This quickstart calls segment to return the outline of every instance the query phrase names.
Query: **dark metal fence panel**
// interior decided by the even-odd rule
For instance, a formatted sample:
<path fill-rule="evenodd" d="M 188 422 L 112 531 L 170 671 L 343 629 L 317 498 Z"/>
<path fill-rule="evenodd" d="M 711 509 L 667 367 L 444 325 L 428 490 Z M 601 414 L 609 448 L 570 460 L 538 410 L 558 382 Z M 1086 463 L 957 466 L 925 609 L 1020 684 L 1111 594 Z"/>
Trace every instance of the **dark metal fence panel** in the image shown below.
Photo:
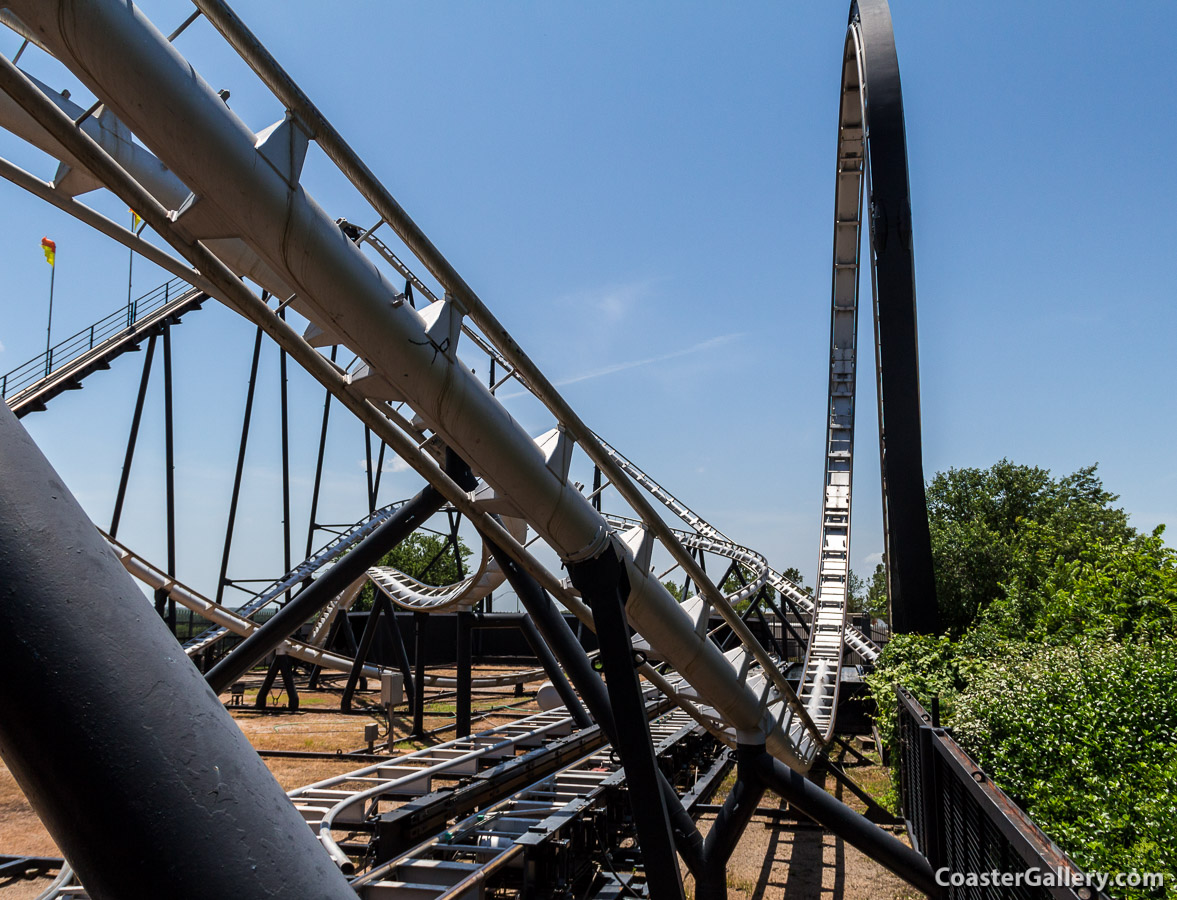
<path fill-rule="evenodd" d="M 944 729 L 935 726 L 931 717 L 905 688 L 897 688 L 899 757 L 903 814 L 912 845 L 928 858 L 934 870 L 942 870 L 945 881 L 958 872 L 966 883 L 947 886 L 945 896 L 951 900 L 1094 900 L 1098 893 L 1086 885 L 1086 875 L 989 778 Z M 1038 884 L 968 884 L 969 880 L 993 873 L 1027 873 L 1035 870 L 1042 878 Z"/>

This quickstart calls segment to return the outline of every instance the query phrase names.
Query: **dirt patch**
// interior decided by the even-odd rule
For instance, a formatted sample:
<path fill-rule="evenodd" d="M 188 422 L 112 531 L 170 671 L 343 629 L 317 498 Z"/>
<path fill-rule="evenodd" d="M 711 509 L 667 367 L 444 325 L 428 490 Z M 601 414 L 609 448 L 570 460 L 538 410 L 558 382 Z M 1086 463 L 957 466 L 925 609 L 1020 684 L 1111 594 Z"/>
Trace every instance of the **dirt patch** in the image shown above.
<path fill-rule="evenodd" d="M 758 814 L 749 825 L 727 866 L 728 900 L 882 900 L 916 900 L 925 896 L 836 836 L 815 825 L 781 821 L 773 817 Z M 700 830 L 706 834 L 715 818 L 710 815 L 699 822 Z"/>
<path fill-rule="evenodd" d="M 762 814 L 754 816 L 727 865 L 728 900 L 916 900 L 925 896 L 841 839 L 810 821 L 800 822 L 786 814 L 787 804 L 767 792 L 759 805 L 762 810 L 773 810 L 782 815 Z M 855 745 L 867 762 L 843 751 L 835 751 L 833 758 L 858 787 L 886 807 L 891 788 L 889 771 L 880 764 L 878 756 Z M 868 805 L 828 773 L 823 786 L 834 796 L 860 813 L 868 813 Z M 711 803 L 721 805 L 735 781 L 734 770 L 722 782 Z M 716 818 L 711 812 L 699 820 L 698 827 L 705 836 Z M 890 829 L 904 844 L 910 844 L 901 829 Z M 688 900 L 693 900 L 693 882 L 686 878 Z"/>
<path fill-rule="evenodd" d="M 799 823 L 771 815 L 754 817 L 728 865 L 729 900 L 914 900 L 922 895 L 837 837 L 809 823 Z M 276 692 L 267 697 L 271 712 L 254 710 L 253 703 L 261 679 L 251 679 L 243 705 L 229 710 L 252 745 L 261 750 L 341 754 L 368 750 L 363 731 L 368 724 L 378 725 L 377 750 L 384 747 L 390 725 L 387 714 L 377 707 L 375 694 L 357 695 L 353 714 L 340 713 L 338 690 L 300 693 L 300 710 L 285 711 L 286 697 Z M 0 853 L 58 857 L 60 853 L 6 767 L 0 764 Z M 363 762 L 342 757 L 264 757 L 267 765 L 285 791 L 361 768 Z M 517 720 L 522 714 L 537 711 L 528 696 L 517 697 L 510 687 L 474 693 L 473 704 L 476 732 Z M 398 754 L 453 739 L 454 701 L 452 689 L 429 689 L 424 726 L 441 731 L 423 740 L 397 740 Z M 840 758 L 851 778 L 875 797 L 885 799 L 889 786 L 887 771 L 871 756 L 871 766 L 849 758 Z M 48 878 L 0 881 L 0 900 L 32 900 L 47 887 Z M 826 788 L 857 810 L 865 811 L 866 805 L 830 777 Z M 394 711 L 391 724 L 395 737 L 409 733 L 412 721 L 403 707 Z M 768 794 L 761 807 L 780 810 L 784 805 Z M 713 802 L 720 804 L 735 777 L 731 775 Z M 698 822 L 705 835 L 715 818 L 711 813 Z M 688 878 L 688 896 L 694 895 Z"/>

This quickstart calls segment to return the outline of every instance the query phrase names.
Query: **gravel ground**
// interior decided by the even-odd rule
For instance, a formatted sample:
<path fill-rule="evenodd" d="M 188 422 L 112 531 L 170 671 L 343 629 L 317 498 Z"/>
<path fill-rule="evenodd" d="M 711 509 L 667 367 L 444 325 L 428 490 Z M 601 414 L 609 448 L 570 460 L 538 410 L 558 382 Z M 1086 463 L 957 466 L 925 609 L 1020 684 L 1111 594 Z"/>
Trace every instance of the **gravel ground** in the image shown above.
<path fill-rule="evenodd" d="M 765 815 L 757 815 L 750 823 L 728 864 L 729 900 L 892 900 L 915 900 L 925 896 L 834 835 L 814 825 L 781 820 Z M 699 821 L 700 830 L 706 833 L 715 817 L 707 816 Z"/>
<path fill-rule="evenodd" d="M 844 842 L 816 826 L 760 814 L 753 819 L 728 865 L 729 900 L 868 900 L 911 900 L 924 896 Z M 338 706 L 338 694 L 302 694 L 300 712 L 280 715 L 254 712 L 250 709 L 256 690 L 246 693 L 246 706 L 232 711 L 243 731 L 258 749 L 345 752 L 362 749 L 364 725 L 378 721 L 384 740 L 386 721 L 375 712 L 345 715 L 330 711 Z M 14 855 L 61 856 L 7 768 L 0 762 L 0 853 Z M 282 787 L 287 790 L 359 767 L 351 760 L 268 758 L 267 763 Z M 486 713 L 475 730 L 492 727 L 511 720 L 499 707 L 521 702 L 501 692 L 498 696 L 475 696 L 474 709 Z M 47 879 L 0 881 L 0 900 L 32 900 L 47 886 Z M 440 728 L 452 723 L 452 698 L 439 697 L 426 720 L 426 728 Z M 876 792 L 885 782 L 885 770 L 875 766 L 850 769 L 853 778 Z M 407 734 L 410 723 L 399 715 L 393 721 L 394 734 Z M 453 738 L 452 729 L 429 740 L 438 743 Z M 402 752 L 423 745 L 401 741 L 396 748 Z M 705 834 L 714 816 L 705 816 L 698 824 Z M 767 795 L 761 806 L 775 808 L 775 798 Z M 284 702 L 286 698 L 274 696 L 274 702 Z"/>

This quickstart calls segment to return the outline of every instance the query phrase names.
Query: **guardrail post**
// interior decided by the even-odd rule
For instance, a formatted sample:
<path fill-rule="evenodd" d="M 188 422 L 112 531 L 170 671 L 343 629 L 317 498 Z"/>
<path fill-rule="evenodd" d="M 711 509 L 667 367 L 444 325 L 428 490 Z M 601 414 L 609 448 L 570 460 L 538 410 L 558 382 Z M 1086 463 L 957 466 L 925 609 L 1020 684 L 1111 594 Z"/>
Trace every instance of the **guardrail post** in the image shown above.
<path fill-rule="evenodd" d="M 919 745 L 920 772 L 913 774 L 920 779 L 922 814 L 924 832 L 921 836 L 921 851 L 928 860 L 934 871 L 942 865 L 943 816 L 940 793 L 941 787 L 937 776 L 933 729 L 930 724 L 919 724 L 917 735 Z"/>

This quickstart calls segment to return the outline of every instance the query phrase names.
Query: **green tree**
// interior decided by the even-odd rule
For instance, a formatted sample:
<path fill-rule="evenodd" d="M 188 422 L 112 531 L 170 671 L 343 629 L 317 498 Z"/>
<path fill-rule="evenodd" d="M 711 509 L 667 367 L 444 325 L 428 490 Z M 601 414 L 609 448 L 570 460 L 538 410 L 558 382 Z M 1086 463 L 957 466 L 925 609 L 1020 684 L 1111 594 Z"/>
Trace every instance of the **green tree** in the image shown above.
<path fill-rule="evenodd" d="M 888 736 L 894 730 L 894 683 L 905 684 L 926 706 L 939 697 L 942 719 L 976 760 L 1078 864 L 1095 871 L 1177 871 L 1177 842 L 1171 824 L 1177 817 L 1177 702 L 1172 686 L 1177 679 L 1177 553 L 1163 542 L 1163 529 L 1137 534 L 1091 467 L 1056 480 L 1045 470 L 1002 461 L 989 469 L 954 470 L 936 476 L 927 492 L 941 611 L 952 630 L 942 636 L 898 635 L 888 644 L 868 684 L 879 708 L 879 730 Z M 1145 900 L 1144 892 L 1128 890 L 1122 896 Z M 1177 899 L 1177 881 L 1165 896 Z"/>
<path fill-rule="evenodd" d="M 1177 636 L 1177 552 L 1163 543 L 1163 526 L 1148 535 L 1137 535 L 1126 540 L 1108 541 L 1088 531 L 1088 542 L 1076 552 L 1074 546 L 1058 547 L 1056 535 L 1033 522 L 1026 530 L 1035 533 L 1029 543 L 1037 557 L 1032 563 L 1018 566 L 1003 593 L 984 613 L 978 628 L 992 630 L 998 637 L 1059 644 L 1083 634 L 1102 636 L 1118 640 L 1141 636 Z M 1086 531 L 1085 525 L 1071 539 Z"/>
<path fill-rule="evenodd" d="M 889 599 L 887 590 L 886 571 L 885 564 L 880 562 L 876 566 L 867 590 L 863 608 L 873 617 L 889 620 Z"/>
<path fill-rule="evenodd" d="M 850 569 L 847 587 L 847 609 L 854 614 L 864 612 L 867 594 L 867 588 L 863 579 Z"/>
<path fill-rule="evenodd" d="M 453 546 L 448 537 L 425 531 L 417 531 L 410 535 L 382 557 L 376 565 L 392 567 L 426 584 L 433 585 L 445 585 L 457 582 L 470 571 L 466 563 L 472 552 L 459 536 L 458 543 L 458 552 L 462 561 L 460 568 Z M 371 609 L 374 598 L 374 586 L 369 582 L 363 589 L 353 608 L 359 611 Z"/>
<path fill-rule="evenodd" d="M 802 574 L 798 568 L 794 567 L 789 567 L 782 571 L 783 577 L 808 594 L 812 596 L 812 589 L 804 585 L 804 579 Z"/>
<path fill-rule="evenodd" d="M 926 490 L 938 601 L 943 625 L 957 635 L 971 624 L 979 613 L 1004 592 L 1002 587 L 1014 578 L 1034 590 L 1047 571 L 1038 543 L 1048 536 L 1052 551 L 1072 561 L 1093 538 L 1116 543 L 1135 535 L 1123 510 L 1111 507 L 1118 497 L 1104 490 L 1094 464 L 1061 479 L 1052 479 L 1048 470 L 1001 461 L 988 469 L 953 469 L 936 475 Z"/>

